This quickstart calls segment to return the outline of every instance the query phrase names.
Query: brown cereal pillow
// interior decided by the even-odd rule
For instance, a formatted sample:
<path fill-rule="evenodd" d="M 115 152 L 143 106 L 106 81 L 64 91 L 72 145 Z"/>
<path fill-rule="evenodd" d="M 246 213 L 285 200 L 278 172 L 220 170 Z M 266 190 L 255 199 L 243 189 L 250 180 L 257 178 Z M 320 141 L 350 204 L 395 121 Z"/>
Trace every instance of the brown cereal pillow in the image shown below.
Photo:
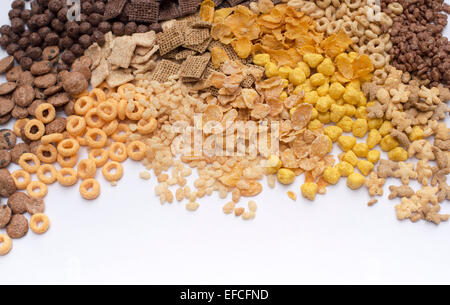
<path fill-rule="evenodd" d="M 5 228 L 6 226 L 10 221 L 12 214 L 12 212 L 10 208 L 6 205 L 1 205 L 0 208 L 0 228 Z"/>
<path fill-rule="evenodd" d="M 6 167 L 10 164 L 11 160 L 11 153 L 7 150 L 3 150 L 5 149 L 1 150 L 0 151 L 0 168 L 4 168 Z"/>
<path fill-rule="evenodd" d="M 26 235 L 29 229 L 28 222 L 26 218 L 22 215 L 18 214 L 14 215 L 13 215 L 9 223 L 6 228 L 7 233 L 9 237 L 13 239 L 17 239 L 21 238 Z"/>
<path fill-rule="evenodd" d="M 30 151 L 28 144 L 24 143 L 19 143 L 10 151 L 12 163 L 13 162 L 17 164 L 19 160 L 21 155 L 25 153 L 29 153 Z"/>
<path fill-rule="evenodd" d="M 5 197 L 7 198 L 15 192 L 16 192 L 16 186 L 14 181 L 10 173 L 7 169 L 0 169 L 0 196 Z"/>
<path fill-rule="evenodd" d="M 8 205 L 11 209 L 14 215 L 15 214 L 22 214 L 26 212 L 27 203 L 31 200 L 29 196 L 26 194 L 22 192 L 16 192 L 10 196 L 7 203 Z"/>
<path fill-rule="evenodd" d="M 32 198 L 28 201 L 27 202 L 26 209 L 29 214 L 33 215 L 39 213 L 43 213 L 45 210 L 45 204 L 42 198 Z"/>

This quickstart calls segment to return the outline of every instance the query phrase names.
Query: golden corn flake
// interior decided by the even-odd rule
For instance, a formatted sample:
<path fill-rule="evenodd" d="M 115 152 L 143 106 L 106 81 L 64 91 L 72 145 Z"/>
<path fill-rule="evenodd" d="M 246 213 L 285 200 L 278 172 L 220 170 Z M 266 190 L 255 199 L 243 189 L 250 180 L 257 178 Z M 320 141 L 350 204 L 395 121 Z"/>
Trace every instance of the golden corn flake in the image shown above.
<path fill-rule="evenodd" d="M 329 37 L 322 41 L 321 45 L 324 50 L 325 54 L 332 58 L 336 57 L 338 55 L 346 50 L 353 42 L 343 30 L 340 30 L 338 33 L 330 35 Z"/>
<path fill-rule="evenodd" d="M 371 60 L 369 56 L 365 54 L 363 54 L 354 59 L 352 64 L 353 68 L 354 77 L 357 78 L 363 77 L 367 75 L 373 71 L 374 67 Z"/>
<path fill-rule="evenodd" d="M 199 15 L 202 20 L 206 22 L 213 22 L 214 20 L 214 15 L 215 5 L 213 1 L 211 0 L 204 0 L 201 5 L 200 8 Z"/>
<path fill-rule="evenodd" d="M 213 47 L 210 52 L 211 52 L 211 59 L 213 64 L 216 69 L 220 67 L 221 64 L 228 60 L 230 60 L 226 52 L 223 48 L 219 47 Z"/>
<path fill-rule="evenodd" d="M 253 46 L 250 40 L 246 37 L 241 37 L 237 39 L 232 41 L 232 45 L 237 54 L 240 58 L 246 58 L 250 55 L 252 50 L 252 46 Z"/>
<path fill-rule="evenodd" d="M 299 105 L 298 105 L 292 115 L 292 127 L 296 130 L 300 130 L 306 127 L 310 120 L 311 119 L 313 106 L 310 104 L 304 103 Z"/>
<path fill-rule="evenodd" d="M 218 40 L 223 43 L 226 44 L 230 44 L 233 39 L 233 35 L 230 27 L 224 23 L 217 23 L 212 26 L 211 31 L 211 37 L 216 40 Z"/>
<path fill-rule="evenodd" d="M 338 55 L 335 60 L 338 70 L 344 78 L 349 79 L 353 79 L 354 75 L 354 69 L 353 64 L 351 59 L 347 54 L 343 53 L 339 55 Z"/>

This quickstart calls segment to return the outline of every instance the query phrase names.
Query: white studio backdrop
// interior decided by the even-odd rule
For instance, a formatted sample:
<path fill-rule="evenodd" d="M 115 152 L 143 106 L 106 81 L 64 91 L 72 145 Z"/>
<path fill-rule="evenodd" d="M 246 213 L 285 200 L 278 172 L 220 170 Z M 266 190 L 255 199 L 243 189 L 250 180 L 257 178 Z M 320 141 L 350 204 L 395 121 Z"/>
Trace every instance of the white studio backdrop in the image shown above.
<path fill-rule="evenodd" d="M 41 237 L 30 231 L 25 238 L 13 241 L 13 251 L 8 255 L 0 258 L 0 283 L 7 284 L 34 283 L 136 283 L 159 284 L 260 284 L 369 283 L 450 283 L 450 265 L 446 259 L 450 254 L 450 222 L 437 226 L 424 222 L 412 224 L 408 221 L 399 222 L 395 215 L 394 205 L 399 201 L 387 200 L 389 184 L 401 184 L 398 180 L 388 181 L 384 188 L 385 194 L 374 207 L 367 207 L 369 197 L 365 188 L 353 192 L 345 186 L 345 179 L 341 179 L 338 185 L 329 187 L 326 196 L 318 195 L 313 203 L 304 199 L 299 190 L 303 177 L 287 188 L 278 184 L 276 189 L 270 189 L 264 180 L 265 190 L 254 200 L 259 204 L 256 219 L 249 221 L 223 214 L 222 207 L 232 197 L 222 200 L 216 194 L 199 200 L 200 208 L 194 213 L 187 211 L 182 203 L 160 205 L 159 200 L 154 194 L 156 179 L 153 173 L 150 181 L 141 180 L 138 173 L 144 169 L 140 163 L 126 161 L 124 165 L 125 174 L 116 187 L 111 187 L 98 171 L 97 178 L 101 182 L 102 192 L 98 199 L 90 202 L 81 199 L 77 187 L 65 188 L 55 184 L 50 186 L 46 199 L 46 213 L 51 219 L 51 229 Z M 9 23 L 7 14 L 12 0 L 1 2 L 0 24 Z M 290 189 L 299 196 L 296 202 L 289 199 L 285 193 Z M 447 202 L 443 204 L 443 212 L 450 212 Z M 248 201 L 244 197 L 239 204 L 246 207 Z M 1 50 L 1 58 L 7 54 Z"/>

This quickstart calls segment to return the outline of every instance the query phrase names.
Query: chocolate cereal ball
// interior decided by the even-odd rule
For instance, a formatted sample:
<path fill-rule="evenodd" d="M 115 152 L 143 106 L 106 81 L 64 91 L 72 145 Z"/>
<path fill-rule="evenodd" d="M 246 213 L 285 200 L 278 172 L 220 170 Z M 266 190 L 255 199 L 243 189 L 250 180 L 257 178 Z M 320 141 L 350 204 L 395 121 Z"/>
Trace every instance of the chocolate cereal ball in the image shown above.
<path fill-rule="evenodd" d="M 51 27 L 54 31 L 59 33 L 63 31 L 64 31 L 65 27 L 64 23 L 59 20 L 60 19 L 54 18 L 51 23 Z"/>
<path fill-rule="evenodd" d="M 99 46 L 103 46 L 105 43 L 105 37 L 103 33 L 99 31 L 94 31 L 92 38 L 93 42 L 96 42 Z"/>
<path fill-rule="evenodd" d="M 112 26 L 112 31 L 114 35 L 119 36 L 123 36 L 125 33 L 125 27 L 123 23 L 121 22 L 114 22 Z"/>
<path fill-rule="evenodd" d="M 48 8 L 51 12 L 55 13 L 55 14 L 59 12 L 59 11 L 63 6 L 63 2 L 60 0 L 50 0 L 48 4 Z"/>
<path fill-rule="evenodd" d="M 105 6 L 106 6 L 104 2 L 98 1 L 93 4 L 93 8 L 94 12 L 99 14 L 103 14 L 105 10 Z"/>
<path fill-rule="evenodd" d="M 97 13 L 93 13 L 89 15 L 88 19 L 92 26 L 97 27 L 103 19 L 103 16 Z"/>
<path fill-rule="evenodd" d="M 18 33 L 22 33 L 25 29 L 25 25 L 22 19 L 20 18 L 15 18 L 11 20 L 11 27 L 13 32 Z"/>
<path fill-rule="evenodd" d="M 58 20 L 60 20 L 62 22 L 66 22 L 67 20 L 67 15 L 68 9 L 69 8 L 65 7 L 61 9 L 60 9 L 57 14 L 56 17 L 57 15 Z"/>
<path fill-rule="evenodd" d="M 81 46 L 85 49 L 87 49 L 92 43 L 92 41 L 91 36 L 90 36 L 86 34 L 84 35 L 82 35 L 79 39 L 79 41 L 78 41 Z"/>
<path fill-rule="evenodd" d="M 11 5 L 12 8 L 14 9 L 18 9 L 23 10 L 25 6 L 25 2 L 22 0 L 14 0 Z"/>
<path fill-rule="evenodd" d="M 68 49 L 72 46 L 74 42 L 73 41 L 70 37 L 64 37 L 59 40 L 59 45 L 60 49 Z"/>
<path fill-rule="evenodd" d="M 137 29 L 137 24 L 134 22 L 128 22 L 125 26 L 125 34 L 128 35 L 132 35 L 132 34 L 136 33 Z"/>
<path fill-rule="evenodd" d="M 36 46 L 40 45 L 42 41 L 42 40 L 39 34 L 35 32 L 34 32 L 30 35 L 30 39 L 31 45 Z"/>
<path fill-rule="evenodd" d="M 27 22 L 29 19 L 30 21 L 30 19 L 32 15 L 31 10 L 26 9 L 22 11 L 20 17 L 23 21 Z"/>
<path fill-rule="evenodd" d="M 110 23 L 106 21 L 102 21 L 98 26 L 98 30 L 103 33 L 105 34 L 111 31 L 111 25 Z"/>
<path fill-rule="evenodd" d="M 93 30 L 93 29 L 92 25 L 88 22 L 83 22 L 80 24 L 80 28 L 79 30 L 81 35 L 86 34 L 92 34 Z"/>
<path fill-rule="evenodd" d="M 74 57 L 79 57 L 83 55 L 84 51 L 84 48 L 79 44 L 74 44 L 70 49 L 70 51 L 76 56 Z"/>
<path fill-rule="evenodd" d="M 71 38 L 77 38 L 79 34 L 79 26 L 76 22 L 72 21 L 70 21 L 66 23 L 66 30 L 68 34 Z"/>
<path fill-rule="evenodd" d="M 144 33 L 149 31 L 151 29 L 145 25 L 139 25 L 137 28 L 137 33 Z M 158 30 L 160 27 L 159 23 L 155 23 L 149 26 L 152 27 L 154 25 L 158 26 Z M 157 31 L 156 29 L 155 32 Z"/>
<path fill-rule="evenodd" d="M 70 51 L 69 50 L 65 50 L 62 54 L 61 58 L 65 64 L 71 65 L 74 62 L 76 58 L 74 54 Z"/>

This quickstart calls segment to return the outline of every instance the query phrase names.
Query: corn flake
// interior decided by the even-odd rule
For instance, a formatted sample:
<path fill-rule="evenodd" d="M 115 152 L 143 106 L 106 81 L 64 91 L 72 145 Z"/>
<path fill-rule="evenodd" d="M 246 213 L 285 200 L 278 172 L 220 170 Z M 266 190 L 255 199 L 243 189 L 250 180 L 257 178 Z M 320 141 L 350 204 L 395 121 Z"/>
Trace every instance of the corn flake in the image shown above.
<path fill-rule="evenodd" d="M 215 5 L 213 1 L 211 0 L 204 0 L 201 5 L 200 8 L 199 15 L 202 20 L 206 22 L 213 22 L 214 20 L 214 11 Z"/>

